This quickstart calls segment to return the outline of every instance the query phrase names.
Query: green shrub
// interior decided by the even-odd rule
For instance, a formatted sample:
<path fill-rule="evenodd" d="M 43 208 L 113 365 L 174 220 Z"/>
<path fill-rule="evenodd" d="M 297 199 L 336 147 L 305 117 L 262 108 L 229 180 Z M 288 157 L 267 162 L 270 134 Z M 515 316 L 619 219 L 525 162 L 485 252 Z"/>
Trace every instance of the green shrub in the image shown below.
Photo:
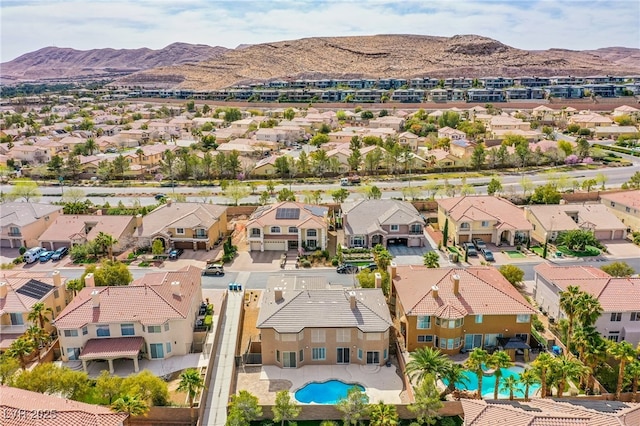
<path fill-rule="evenodd" d="M 544 332 L 545 328 L 543 323 L 541 322 L 537 316 L 538 315 L 534 315 L 532 320 L 533 324 L 535 330 L 539 332 Z"/>
<path fill-rule="evenodd" d="M 212 315 L 214 310 L 214 305 L 212 304 L 208 304 L 206 310 L 206 314 L 208 315 Z"/>
<path fill-rule="evenodd" d="M 21 256 L 24 255 L 24 254 L 27 250 L 27 248 L 23 246 L 22 245 L 19 249 L 19 253 Z"/>
<path fill-rule="evenodd" d="M 311 262 L 309 260 L 305 259 L 304 259 L 302 260 L 301 261 L 301 266 L 305 268 L 310 268 L 311 266 Z"/>
<path fill-rule="evenodd" d="M 18 264 L 24 263 L 24 260 L 22 255 L 21 255 L 17 257 L 13 260 L 13 263 L 17 265 Z"/>
<path fill-rule="evenodd" d="M 132 260 L 136 258 L 136 254 L 132 252 L 133 253 L 129 253 L 127 258 L 128 260 Z"/>
<path fill-rule="evenodd" d="M 334 257 L 331 262 L 332 264 L 332 266 L 337 266 L 339 265 L 339 261 L 337 257 Z"/>
<path fill-rule="evenodd" d="M 146 261 L 141 261 L 143 262 L 140 262 L 139 266 L 142 267 L 149 267 L 151 265 L 150 262 Z"/>

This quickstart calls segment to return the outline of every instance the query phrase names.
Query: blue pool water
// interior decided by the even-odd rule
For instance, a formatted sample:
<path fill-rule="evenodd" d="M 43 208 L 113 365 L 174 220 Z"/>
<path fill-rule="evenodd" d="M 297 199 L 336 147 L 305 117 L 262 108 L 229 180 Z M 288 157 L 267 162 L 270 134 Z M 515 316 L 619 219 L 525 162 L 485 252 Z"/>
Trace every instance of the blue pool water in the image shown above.
<path fill-rule="evenodd" d="M 320 404 L 335 404 L 341 399 L 346 397 L 349 389 L 356 387 L 363 391 L 365 390 L 363 386 L 355 384 L 350 384 L 337 380 L 332 380 L 321 383 L 317 382 L 309 383 L 295 392 L 295 399 L 302 403 L 309 404 L 313 403 Z"/>
<path fill-rule="evenodd" d="M 464 374 L 467 379 L 466 382 L 461 383 L 461 382 L 456 383 L 456 387 L 463 390 L 476 391 L 478 388 L 478 382 L 476 374 L 468 370 L 464 370 Z M 481 392 L 483 397 L 492 399 L 496 380 L 495 374 L 489 376 L 485 375 L 482 380 L 482 388 Z M 505 369 L 501 369 L 503 374 L 501 378 L 501 382 L 499 387 L 501 387 L 505 378 L 512 376 L 517 380 L 520 378 L 520 374 L 524 369 L 521 367 L 514 367 L 516 366 Z M 518 384 L 518 389 L 513 393 L 516 398 L 522 398 L 524 395 L 524 385 Z M 540 388 L 540 384 L 538 383 L 530 387 L 529 392 L 529 396 L 531 396 Z M 499 398 L 509 398 L 509 393 L 499 389 Z M 443 380 L 444 383 L 448 385 L 448 382 Z"/>

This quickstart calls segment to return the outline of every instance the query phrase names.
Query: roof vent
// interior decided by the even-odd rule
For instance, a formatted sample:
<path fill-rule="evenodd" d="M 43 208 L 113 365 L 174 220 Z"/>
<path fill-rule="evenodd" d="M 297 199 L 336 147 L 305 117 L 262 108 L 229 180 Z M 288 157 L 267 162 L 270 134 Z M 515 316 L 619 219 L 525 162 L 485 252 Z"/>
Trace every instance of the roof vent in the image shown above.
<path fill-rule="evenodd" d="M 98 290 L 94 290 L 91 292 L 92 304 L 94 308 L 98 308 L 100 305 L 100 291 Z"/>
<path fill-rule="evenodd" d="M 283 299 L 283 290 L 281 287 L 278 287 L 274 288 L 274 296 L 275 302 L 281 302 Z"/>
<path fill-rule="evenodd" d="M 456 273 L 457 274 L 453 274 L 451 277 L 453 284 L 453 291 L 454 295 L 458 295 L 459 293 L 460 280 L 460 276 Z"/>
<path fill-rule="evenodd" d="M 357 309 L 356 308 L 356 293 L 352 291 L 349 293 L 350 308 L 353 310 Z"/>
<path fill-rule="evenodd" d="M 178 281 L 175 281 L 171 282 L 172 293 L 176 296 L 182 296 L 181 289 L 181 283 Z"/>
<path fill-rule="evenodd" d="M 432 295 L 434 299 L 438 299 L 438 295 L 439 287 L 436 285 L 435 285 L 431 287 L 432 293 Z"/>

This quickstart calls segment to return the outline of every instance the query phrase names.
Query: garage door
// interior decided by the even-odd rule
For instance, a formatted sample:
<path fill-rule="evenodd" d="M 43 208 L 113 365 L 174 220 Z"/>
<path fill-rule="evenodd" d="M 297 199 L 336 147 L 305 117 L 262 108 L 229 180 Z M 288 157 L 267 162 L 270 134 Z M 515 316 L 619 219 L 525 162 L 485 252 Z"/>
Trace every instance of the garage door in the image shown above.
<path fill-rule="evenodd" d="M 490 234 L 474 234 L 472 238 L 475 239 L 480 239 L 486 243 L 491 243 L 491 239 L 492 235 Z"/>
<path fill-rule="evenodd" d="M 10 248 L 11 246 L 10 240 L 8 239 L 4 239 L 0 240 L 0 247 L 5 248 Z"/>
<path fill-rule="evenodd" d="M 250 251 L 260 251 L 261 249 L 261 244 L 258 240 L 258 242 L 251 242 L 250 249 Z"/>
<path fill-rule="evenodd" d="M 286 239 L 285 241 L 273 240 L 265 240 L 264 243 L 264 250 L 267 251 L 287 251 L 286 244 Z"/>
<path fill-rule="evenodd" d="M 193 249 L 193 242 L 181 241 L 179 242 L 175 242 L 174 245 L 175 248 L 188 249 Z"/>
<path fill-rule="evenodd" d="M 54 250 L 55 250 L 62 247 L 68 247 L 70 246 L 69 242 L 54 242 L 53 244 Z"/>
<path fill-rule="evenodd" d="M 459 235 L 459 240 L 458 240 L 460 243 L 469 241 L 469 236 L 467 235 Z"/>

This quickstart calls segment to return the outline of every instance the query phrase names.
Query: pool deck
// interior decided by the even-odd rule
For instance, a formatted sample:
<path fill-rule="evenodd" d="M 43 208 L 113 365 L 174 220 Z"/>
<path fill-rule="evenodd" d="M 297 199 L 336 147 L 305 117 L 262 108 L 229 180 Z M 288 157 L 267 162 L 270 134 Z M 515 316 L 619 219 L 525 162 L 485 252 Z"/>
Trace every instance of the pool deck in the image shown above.
<path fill-rule="evenodd" d="M 394 367 L 349 364 L 347 365 L 305 366 L 295 369 L 286 369 L 273 366 L 267 366 L 247 368 L 245 372 L 240 371 L 238 375 L 237 390 L 248 390 L 258 397 L 261 404 L 274 404 L 275 396 L 278 391 L 287 390 L 292 393 L 311 382 L 322 382 L 334 379 L 349 383 L 356 383 L 364 386 L 372 404 L 381 401 L 393 404 L 403 403 L 403 383 L 401 378 Z"/>

